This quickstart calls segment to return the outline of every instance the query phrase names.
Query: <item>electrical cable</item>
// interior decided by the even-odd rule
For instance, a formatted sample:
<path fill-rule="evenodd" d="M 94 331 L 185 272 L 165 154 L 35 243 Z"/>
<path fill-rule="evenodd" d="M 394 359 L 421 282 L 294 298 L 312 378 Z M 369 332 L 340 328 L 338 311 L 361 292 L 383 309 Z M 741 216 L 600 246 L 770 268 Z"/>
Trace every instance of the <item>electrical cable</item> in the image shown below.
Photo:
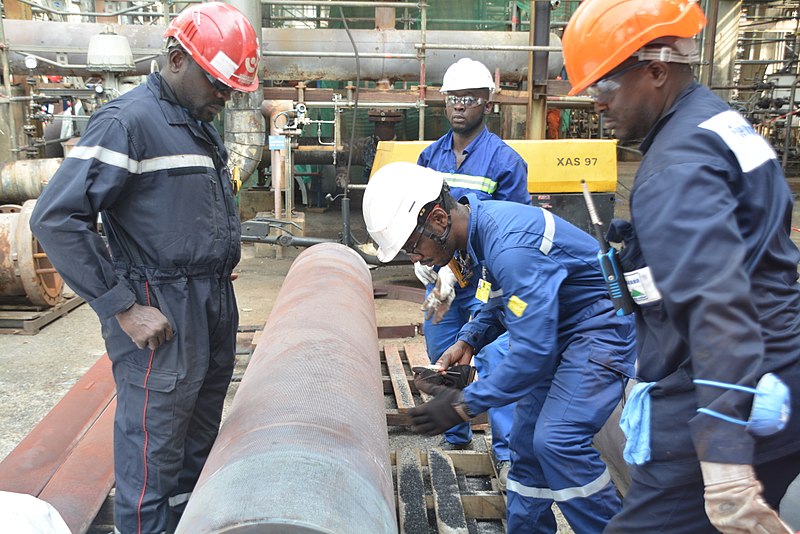
<path fill-rule="evenodd" d="M 351 164 L 355 139 L 355 133 L 357 122 L 357 116 L 360 85 L 360 56 L 355 42 L 349 29 L 342 7 L 339 5 L 339 11 L 345 31 L 351 43 L 354 52 L 356 68 L 356 81 L 353 104 L 353 115 L 351 123 L 350 141 L 349 146 L 346 172 L 347 170 L 346 178 L 347 182 L 344 189 L 344 196 L 347 197 L 348 193 L 347 185 L 349 185 Z"/>
<path fill-rule="evenodd" d="M 343 221 L 342 242 L 347 246 L 351 246 L 353 241 L 350 224 L 350 215 L 349 210 L 350 202 L 348 189 L 349 189 L 351 166 L 355 141 L 355 133 L 357 122 L 357 117 L 360 86 L 360 56 L 355 42 L 348 26 L 347 21 L 341 6 L 339 6 L 339 11 L 342 21 L 344 29 L 351 43 L 354 52 L 356 71 L 356 79 L 355 90 L 353 100 L 351 128 L 346 170 L 342 205 Z"/>

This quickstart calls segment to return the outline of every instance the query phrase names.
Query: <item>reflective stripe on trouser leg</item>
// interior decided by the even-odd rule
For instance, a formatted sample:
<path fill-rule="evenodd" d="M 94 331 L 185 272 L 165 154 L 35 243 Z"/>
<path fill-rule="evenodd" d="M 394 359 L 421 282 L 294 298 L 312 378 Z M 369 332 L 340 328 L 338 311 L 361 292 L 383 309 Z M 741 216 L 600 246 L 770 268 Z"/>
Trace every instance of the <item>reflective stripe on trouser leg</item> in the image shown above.
<path fill-rule="evenodd" d="M 550 506 L 558 497 L 558 505 L 574 530 L 583 534 L 601 533 L 610 518 L 619 510 L 620 503 L 600 455 L 591 445 L 592 438 L 607 419 L 621 396 L 622 382 L 619 376 L 602 366 L 588 361 L 586 347 L 565 350 L 551 385 L 541 384 L 527 397 L 518 402 L 512 434 L 512 465 L 508 482 L 508 532 L 554 532 L 549 528 L 539 529 L 536 524 L 549 524 Z"/>
<path fill-rule="evenodd" d="M 431 320 L 424 320 L 424 334 L 427 352 L 431 363 L 435 363 L 441 356 L 444 351 L 455 343 L 460 329 L 469 320 L 476 302 L 480 304 L 474 296 L 474 289 L 467 288 L 463 289 L 456 287 L 456 296 L 450 308 L 439 323 L 434 325 Z M 455 426 L 445 432 L 445 438 L 449 443 L 460 444 L 468 442 L 473 438 L 470 423 L 463 423 Z M 426 296 L 432 291 L 434 284 L 429 284 L 426 288 Z"/>

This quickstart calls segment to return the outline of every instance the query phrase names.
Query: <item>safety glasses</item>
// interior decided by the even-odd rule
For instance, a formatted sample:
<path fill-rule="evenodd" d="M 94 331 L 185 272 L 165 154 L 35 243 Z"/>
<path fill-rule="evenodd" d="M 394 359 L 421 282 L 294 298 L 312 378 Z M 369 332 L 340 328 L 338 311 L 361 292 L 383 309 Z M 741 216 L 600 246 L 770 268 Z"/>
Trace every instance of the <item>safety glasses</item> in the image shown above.
<path fill-rule="evenodd" d="M 229 94 L 236 90 L 223 82 L 219 80 L 209 73 L 189 54 L 185 53 L 186 57 L 190 59 L 202 73 L 215 90 L 219 92 L 225 94 Z"/>
<path fill-rule="evenodd" d="M 447 106 L 453 107 L 460 104 L 467 108 L 472 108 L 477 107 L 483 105 L 485 102 L 484 98 L 471 96 L 470 95 L 464 96 L 447 95 L 445 98 L 445 102 Z"/>
<path fill-rule="evenodd" d="M 235 90 L 226 84 L 217 79 L 212 75 L 203 69 L 198 65 L 208 81 L 213 86 L 216 91 L 227 94 L 232 92 Z"/>
<path fill-rule="evenodd" d="M 440 204 L 437 202 L 429 209 L 421 222 L 418 221 L 417 227 L 415 229 L 418 235 L 414 243 L 410 247 L 406 246 L 400 249 L 400 252 L 410 256 L 411 255 L 422 255 L 417 248 L 423 235 L 426 233 L 425 226 L 432 213 L 435 208 L 440 207 Z M 424 212 L 429 204 L 421 210 L 421 217 Z"/>
<path fill-rule="evenodd" d="M 422 255 L 417 249 L 420 241 L 424 234 L 419 230 L 417 238 L 413 244 L 409 247 L 400 248 L 400 252 L 410 256 L 411 255 Z"/>
<path fill-rule="evenodd" d="M 632 70 L 648 65 L 651 61 L 640 61 L 611 74 L 601 79 L 586 89 L 586 94 L 597 102 L 602 103 L 608 102 L 619 89 L 621 85 L 617 78 Z"/>

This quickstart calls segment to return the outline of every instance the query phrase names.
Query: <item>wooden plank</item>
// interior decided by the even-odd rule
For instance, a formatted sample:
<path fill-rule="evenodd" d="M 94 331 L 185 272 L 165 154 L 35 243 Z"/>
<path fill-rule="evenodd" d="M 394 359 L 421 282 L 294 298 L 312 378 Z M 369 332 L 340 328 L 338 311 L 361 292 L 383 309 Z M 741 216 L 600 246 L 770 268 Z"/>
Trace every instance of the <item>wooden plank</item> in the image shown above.
<path fill-rule="evenodd" d="M 427 353 L 426 346 L 422 343 L 404 343 L 403 347 L 410 367 L 431 365 Z M 428 402 L 433 396 L 423 392 L 419 392 L 423 402 Z"/>
<path fill-rule="evenodd" d="M 494 475 L 494 468 L 492 460 L 489 454 L 485 452 L 471 451 L 455 451 L 444 451 L 450 459 L 453 465 L 455 470 L 459 473 L 472 476 L 477 475 Z M 491 438 L 487 435 L 487 442 L 491 443 Z M 489 446 L 486 450 L 491 450 Z"/>
<path fill-rule="evenodd" d="M 412 393 L 400 355 L 398 347 L 393 344 L 387 344 L 383 347 L 388 370 L 394 389 L 394 396 L 399 410 L 402 411 L 411 408 L 415 406 Z"/>
<path fill-rule="evenodd" d="M 255 349 L 257 345 L 260 340 L 263 330 L 258 330 L 254 333 L 250 346 L 250 350 L 252 353 Z"/>
<path fill-rule="evenodd" d="M 116 398 L 108 406 L 71 452 L 42 491 L 39 497 L 53 505 L 58 510 L 71 532 L 82 534 L 88 531 L 114 483 L 113 430 Z"/>
<path fill-rule="evenodd" d="M 450 458 L 440 449 L 433 448 L 428 450 L 428 460 L 432 491 L 438 531 L 441 534 L 469 534 L 463 505 L 461 501 L 459 489 L 454 468 Z"/>
<path fill-rule="evenodd" d="M 396 455 L 397 466 L 396 470 L 398 505 L 399 529 L 400 534 L 416 534 L 428 531 L 428 519 L 425 496 L 425 487 L 423 479 L 422 468 L 418 450 L 403 448 Z"/>
<path fill-rule="evenodd" d="M 506 518 L 506 506 L 505 497 L 497 492 L 484 492 L 461 495 L 461 501 L 464 508 L 465 517 L 469 519 L 492 519 L 504 521 Z"/>
<path fill-rule="evenodd" d="M 111 372 L 111 362 L 105 353 L 70 390 L 67 394 L 17 446 L 0 464 L 0 490 L 24 493 L 36 496 L 40 493 L 76 445 L 103 412 L 115 396 L 115 386 Z"/>

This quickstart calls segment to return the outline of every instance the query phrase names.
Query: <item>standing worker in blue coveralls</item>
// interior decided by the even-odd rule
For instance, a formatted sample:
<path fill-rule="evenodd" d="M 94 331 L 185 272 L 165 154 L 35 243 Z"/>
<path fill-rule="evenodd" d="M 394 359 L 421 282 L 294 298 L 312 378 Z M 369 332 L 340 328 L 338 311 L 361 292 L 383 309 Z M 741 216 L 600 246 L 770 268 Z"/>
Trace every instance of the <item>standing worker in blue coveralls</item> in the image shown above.
<path fill-rule="evenodd" d="M 141 85 L 96 111 L 76 147 L 72 150 L 37 201 L 30 224 L 53 264 L 72 289 L 90 304 L 99 317 L 118 392 L 114 431 L 115 481 L 115 532 L 126 534 L 171 532 L 191 493 L 217 435 L 223 406 L 234 365 L 238 315 L 231 274 L 240 257 L 240 224 L 235 208 L 226 148 L 211 122 L 235 91 L 255 91 L 258 87 L 259 41 L 254 29 L 242 13 L 227 4 L 212 2 L 191 6 L 174 19 L 167 30 L 166 64 Z M 101 212 L 109 250 L 94 227 Z"/>
<path fill-rule="evenodd" d="M 434 394 L 434 399 L 409 411 L 414 431 L 434 435 L 485 411 L 517 401 L 510 444 L 512 459 L 507 485 L 508 531 L 514 533 L 555 533 L 557 526 L 551 507 L 555 500 L 576 533 L 599 534 L 621 505 L 609 473 L 591 442 L 621 398 L 627 378 L 634 373 L 634 326 L 631 316 L 618 316 L 611 303 L 597 259 L 597 242 L 583 231 L 543 209 L 511 202 L 481 201 L 470 192 L 458 202 L 449 194 L 445 179 L 449 175 L 399 161 L 382 167 L 371 179 L 365 191 L 363 209 L 368 232 L 379 247 L 378 259 L 390 262 L 401 250 L 424 265 L 444 266 L 458 255 L 460 276 L 478 278 L 478 298 L 484 303 L 475 317 L 461 329 L 457 341 L 437 363 L 444 368 L 469 362 L 474 353 L 506 329 L 510 337 L 510 351 L 492 373 L 461 390 L 444 386 L 426 386 L 424 380 L 414 380 L 420 390 Z"/>
<path fill-rule="evenodd" d="M 491 100 L 495 90 L 495 83 L 489 70 L 480 61 L 464 58 L 451 65 L 445 73 L 440 91 L 445 95 L 445 112 L 452 129 L 424 150 L 419 157 L 418 164 L 447 174 L 446 178 L 453 195 L 457 198 L 466 193 L 473 193 L 480 199 L 506 200 L 530 205 L 531 201 L 527 186 L 527 166 L 522 157 L 485 126 L 484 119 L 493 110 Z M 428 355 L 432 362 L 437 361 L 444 351 L 454 343 L 460 330 L 482 304 L 475 298 L 477 279 L 462 287 L 457 281 L 451 268 L 446 266 L 438 270 L 415 263 L 415 273 L 426 286 L 424 330 Z M 492 437 L 492 445 L 502 490 L 511 464 L 508 443 L 513 416 L 513 405 L 489 409 Z M 481 379 L 489 376 L 508 351 L 508 335 L 504 334 L 475 356 L 475 365 Z M 446 431 L 442 446 L 451 449 L 465 449 L 470 447 L 472 436 L 470 424 L 464 423 Z"/>
<path fill-rule="evenodd" d="M 636 175 L 630 199 L 632 221 L 615 221 L 609 240 L 624 243 L 620 257 L 637 305 L 638 374 L 642 382 L 634 388 L 622 416 L 630 447 L 626 446 L 632 480 L 621 511 L 608 526 L 609 533 L 790 533 L 775 512 L 789 484 L 800 473 L 800 287 L 797 283 L 800 254 L 791 239 L 792 196 L 774 151 L 746 120 L 693 78 L 691 65 L 699 60 L 694 38 L 707 23 L 700 7 L 691 0 L 584 0 L 571 18 L 563 37 L 563 51 L 573 95 L 586 90 L 619 140 L 642 140 L 643 158 Z M 778 408 L 791 406 L 791 415 Z"/>

